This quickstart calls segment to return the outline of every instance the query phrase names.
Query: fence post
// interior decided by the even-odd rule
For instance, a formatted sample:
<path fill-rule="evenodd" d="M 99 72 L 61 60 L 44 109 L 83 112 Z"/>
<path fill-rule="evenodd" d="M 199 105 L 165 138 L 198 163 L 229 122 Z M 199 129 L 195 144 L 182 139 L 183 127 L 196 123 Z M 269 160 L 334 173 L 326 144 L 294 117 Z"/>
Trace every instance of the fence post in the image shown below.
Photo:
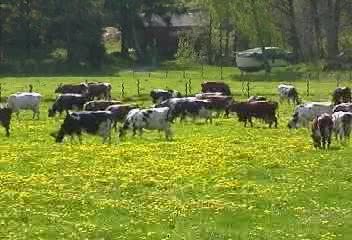
<path fill-rule="evenodd" d="M 311 77 L 311 73 L 308 73 L 306 81 L 306 88 L 307 96 L 310 96 L 310 85 Z"/>
<path fill-rule="evenodd" d="M 31 84 L 29 84 L 29 92 L 32 93 L 33 91 L 33 85 Z"/>
<path fill-rule="evenodd" d="M 245 84 L 244 77 L 244 73 L 241 71 L 240 79 L 241 83 L 241 88 L 243 96 L 245 93 Z"/>
<path fill-rule="evenodd" d="M 140 79 L 137 79 L 137 83 L 136 81 L 137 87 L 137 94 L 140 98 L 141 93 L 140 92 Z"/>
<path fill-rule="evenodd" d="M 188 94 L 188 84 L 189 83 L 185 82 L 185 95 L 187 98 Z"/>
<path fill-rule="evenodd" d="M 125 87 L 123 82 L 121 85 L 121 97 L 124 98 L 125 94 Z"/>
<path fill-rule="evenodd" d="M 192 93 L 192 84 L 191 77 L 188 81 L 188 91 L 191 96 Z"/>
<path fill-rule="evenodd" d="M 336 84 L 338 88 L 340 85 L 340 74 L 338 73 L 336 73 Z"/>
<path fill-rule="evenodd" d="M 166 69 L 165 76 L 167 80 L 168 77 L 168 71 Z"/>
<path fill-rule="evenodd" d="M 0 83 L 0 103 L 2 99 L 2 83 Z"/>
<path fill-rule="evenodd" d="M 151 78 L 151 72 L 148 73 L 149 78 Z"/>
<path fill-rule="evenodd" d="M 187 72 L 183 71 L 183 76 L 184 80 L 186 77 L 186 73 Z"/>
<path fill-rule="evenodd" d="M 251 97 L 250 96 L 250 82 L 248 79 L 247 84 L 247 90 L 246 88 L 247 94 L 247 98 Z"/>

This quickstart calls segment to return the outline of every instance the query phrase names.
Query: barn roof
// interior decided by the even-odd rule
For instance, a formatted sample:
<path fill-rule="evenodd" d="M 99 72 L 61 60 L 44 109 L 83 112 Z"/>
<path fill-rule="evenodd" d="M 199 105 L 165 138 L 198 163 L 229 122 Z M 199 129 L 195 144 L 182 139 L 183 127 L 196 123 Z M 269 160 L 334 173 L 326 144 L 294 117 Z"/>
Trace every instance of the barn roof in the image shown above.
<path fill-rule="evenodd" d="M 195 27 L 200 25 L 201 19 L 200 13 L 187 13 L 183 14 L 177 15 L 176 14 L 166 17 L 162 17 L 158 15 L 152 15 L 150 19 L 144 19 L 144 26 L 147 27 L 178 27 L 182 28 L 183 27 Z"/>

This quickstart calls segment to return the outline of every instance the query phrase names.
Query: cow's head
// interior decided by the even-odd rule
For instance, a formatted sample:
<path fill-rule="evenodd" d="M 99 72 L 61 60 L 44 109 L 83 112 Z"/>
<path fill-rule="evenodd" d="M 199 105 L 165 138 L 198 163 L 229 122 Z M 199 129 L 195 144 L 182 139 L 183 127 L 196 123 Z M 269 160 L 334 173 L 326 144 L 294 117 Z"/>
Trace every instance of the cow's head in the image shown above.
<path fill-rule="evenodd" d="M 288 126 L 288 128 L 292 129 L 293 128 L 298 128 L 298 117 L 299 119 L 298 114 L 299 113 L 295 112 L 292 117 L 293 118 L 289 121 Z"/>
<path fill-rule="evenodd" d="M 55 93 L 61 93 L 62 91 L 62 83 L 60 83 L 55 90 Z"/>
<path fill-rule="evenodd" d="M 49 108 L 48 111 L 48 117 L 55 117 L 56 113 L 52 108 Z"/>

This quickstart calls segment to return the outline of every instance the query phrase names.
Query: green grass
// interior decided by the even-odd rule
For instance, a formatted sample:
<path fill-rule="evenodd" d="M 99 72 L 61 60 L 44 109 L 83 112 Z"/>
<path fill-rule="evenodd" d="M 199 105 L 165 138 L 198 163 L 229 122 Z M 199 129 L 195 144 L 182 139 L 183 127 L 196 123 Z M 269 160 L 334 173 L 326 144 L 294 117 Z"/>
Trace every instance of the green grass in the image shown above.
<path fill-rule="evenodd" d="M 352 239 L 352 177 L 351 146 L 344 147 L 334 142 L 331 151 L 318 151 L 313 149 L 308 131 L 304 129 L 291 131 L 285 127 L 293 110 L 293 106 L 280 105 L 279 129 L 270 129 L 257 120 L 254 128 L 245 128 L 235 119 L 216 119 L 213 125 L 198 123 L 177 123 L 172 126 L 175 137 L 174 141 L 168 142 L 158 132 L 145 132 L 142 138 L 128 136 L 125 142 L 119 142 L 114 132 L 112 145 L 102 145 L 99 137 L 84 135 L 83 144 L 73 143 L 68 140 L 63 144 L 56 144 L 49 134 L 59 128 L 63 118 L 47 119 L 47 110 L 55 96 L 53 92 L 57 84 L 86 81 L 107 81 L 113 83 L 113 97 L 120 100 L 121 82 L 125 84 L 125 101 L 138 101 L 145 106 L 151 105 L 148 94 L 151 89 L 168 87 L 184 92 L 183 72 L 168 65 L 149 73 L 124 71 L 112 76 L 16 77 L 1 77 L 2 97 L 14 92 L 27 90 L 28 84 L 34 84 L 34 90 L 43 94 L 44 98 L 40 121 L 31 120 L 31 112 L 22 112 L 19 120 L 14 116 L 12 124 L 12 135 L 9 139 L 0 134 L 0 239 L 210 239 L 256 239 L 314 240 L 319 239 Z M 305 100 L 329 100 L 329 94 L 337 86 L 332 76 L 324 76 L 311 82 L 311 96 L 305 96 L 305 80 L 301 73 L 289 73 L 283 69 L 277 69 L 267 81 L 261 74 L 250 75 L 252 94 L 263 95 L 275 100 L 277 83 L 291 81 L 297 85 Z M 224 81 L 229 83 L 236 99 L 244 99 L 238 79 L 239 73 L 232 68 L 224 68 Z M 192 78 L 192 93 L 199 92 L 201 80 L 199 67 L 187 67 L 186 78 Z M 206 66 L 205 80 L 219 80 L 219 68 Z M 141 79 L 142 96 L 136 96 L 136 79 Z M 341 85 L 350 85 L 347 74 L 341 81 Z M 167 78 L 164 70 L 169 69 Z"/>

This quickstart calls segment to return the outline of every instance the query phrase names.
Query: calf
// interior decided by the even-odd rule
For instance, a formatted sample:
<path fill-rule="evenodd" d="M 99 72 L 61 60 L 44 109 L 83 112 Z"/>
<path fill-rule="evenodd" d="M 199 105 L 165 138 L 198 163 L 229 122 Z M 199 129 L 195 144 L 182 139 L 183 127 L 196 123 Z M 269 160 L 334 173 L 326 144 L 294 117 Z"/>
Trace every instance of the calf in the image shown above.
<path fill-rule="evenodd" d="M 67 94 L 71 93 L 72 94 L 86 94 L 88 91 L 88 85 L 85 83 L 81 83 L 79 84 L 61 84 L 56 88 L 55 93 Z"/>
<path fill-rule="evenodd" d="M 37 119 L 39 119 L 39 115 L 40 113 L 39 109 L 42 96 L 38 93 L 34 92 L 30 93 L 22 92 L 24 93 L 19 93 L 13 94 L 9 96 L 7 101 L 7 105 L 12 111 L 16 113 L 18 119 L 20 110 L 32 110 L 33 112 L 33 120 L 37 114 Z"/>
<path fill-rule="evenodd" d="M 351 131 L 352 121 L 352 113 L 348 112 L 335 112 L 332 114 L 333 124 L 334 122 L 333 128 L 335 135 L 336 139 L 341 141 L 342 142 L 349 140 Z"/>
<path fill-rule="evenodd" d="M 108 100 L 93 100 L 95 101 L 90 101 L 84 104 L 83 109 L 86 111 L 100 111 L 104 110 L 108 107 L 112 105 L 121 104 L 121 102 L 120 101 Z"/>
<path fill-rule="evenodd" d="M 88 97 L 90 100 L 94 100 L 95 98 L 100 99 L 102 98 L 110 100 L 111 98 L 111 91 L 112 87 L 110 83 L 102 83 L 90 82 L 92 83 L 88 83 Z"/>
<path fill-rule="evenodd" d="M 292 102 L 294 104 L 299 104 L 300 102 L 298 92 L 295 86 L 286 84 L 280 84 L 278 87 L 279 96 L 280 100 L 280 102 L 284 101 L 285 99 L 289 102 L 288 103 Z"/>
<path fill-rule="evenodd" d="M 314 147 L 317 148 L 321 148 L 325 149 L 327 144 L 327 148 L 329 148 L 331 143 L 331 139 L 333 128 L 334 123 L 331 115 L 325 113 L 315 118 L 313 121 L 311 129 L 311 135 L 313 142 Z"/>
<path fill-rule="evenodd" d="M 4 107 L 0 107 L 0 121 L 1 125 L 5 128 L 6 132 L 6 136 L 9 137 L 10 135 L 10 126 L 12 111 L 10 108 Z"/>
<path fill-rule="evenodd" d="M 333 106 L 330 102 L 307 102 L 307 103 L 297 106 L 291 119 L 288 124 L 288 128 L 290 128 L 309 127 L 309 123 L 315 118 L 325 113 L 330 114 L 332 114 Z"/>
<path fill-rule="evenodd" d="M 63 142 L 65 135 L 69 135 L 73 138 L 76 134 L 78 137 L 81 143 L 81 136 L 83 131 L 89 134 L 102 136 L 103 140 L 103 144 L 108 138 L 111 143 L 111 133 L 112 117 L 111 112 L 107 111 L 83 112 L 74 112 L 67 114 L 65 119 L 58 132 L 51 134 L 55 139 L 57 143 Z"/>
<path fill-rule="evenodd" d="M 87 101 L 88 100 L 86 96 L 85 95 L 77 94 L 60 94 L 56 99 L 54 103 L 50 109 L 48 111 L 48 115 L 49 117 L 53 117 L 56 115 L 57 111 L 60 115 L 65 111 L 68 113 L 69 110 L 82 110 L 82 109 L 84 105 Z"/>
<path fill-rule="evenodd" d="M 244 126 L 246 127 L 247 125 L 247 120 L 253 127 L 252 118 L 252 117 L 264 120 L 265 122 L 269 124 L 269 127 L 272 127 L 273 122 L 277 128 L 277 121 L 276 112 L 278 108 L 278 104 L 277 102 L 269 101 L 257 101 L 255 102 L 235 102 L 228 106 L 227 110 L 227 114 L 230 112 L 235 112 L 237 115 L 240 122 L 244 122 Z"/>
<path fill-rule="evenodd" d="M 112 105 L 107 107 L 106 110 L 106 111 L 110 111 L 112 113 L 113 123 L 113 127 L 116 131 L 117 122 L 121 122 L 125 121 L 127 114 L 133 109 L 139 108 L 138 107 L 138 105 L 134 104 L 119 104 L 117 105 Z"/>
<path fill-rule="evenodd" d="M 126 132 L 131 127 L 133 131 L 133 135 L 135 135 L 137 130 L 139 131 L 139 135 L 141 136 L 143 132 L 143 129 L 156 130 L 163 131 L 165 132 L 165 136 L 167 140 L 172 140 L 172 134 L 170 126 L 170 110 L 167 106 L 162 108 L 138 109 L 134 109 L 129 112 L 123 125 L 120 129 L 119 137 L 122 138 L 125 136 Z"/>
<path fill-rule="evenodd" d="M 151 91 L 150 94 L 153 103 L 156 104 L 160 103 L 168 99 L 173 98 L 180 98 L 182 97 L 181 93 L 175 90 L 167 90 L 159 89 L 155 89 Z"/>
<path fill-rule="evenodd" d="M 215 82 L 205 82 L 201 84 L 202 92 L 205 93 L 209 93 L 220 92 L 225 95 L 231 95 L 231 91 L 229 86 L 223 82 L 213 81 Z"/>
<path fill-rule="evenodd" d="M 332 102 L 335 104 L 333 105 L 337 105 L 341 103 L 346 103 L 351 102 L 351 89 L 348 87 L 337 87 L 332 94 Z"/>

